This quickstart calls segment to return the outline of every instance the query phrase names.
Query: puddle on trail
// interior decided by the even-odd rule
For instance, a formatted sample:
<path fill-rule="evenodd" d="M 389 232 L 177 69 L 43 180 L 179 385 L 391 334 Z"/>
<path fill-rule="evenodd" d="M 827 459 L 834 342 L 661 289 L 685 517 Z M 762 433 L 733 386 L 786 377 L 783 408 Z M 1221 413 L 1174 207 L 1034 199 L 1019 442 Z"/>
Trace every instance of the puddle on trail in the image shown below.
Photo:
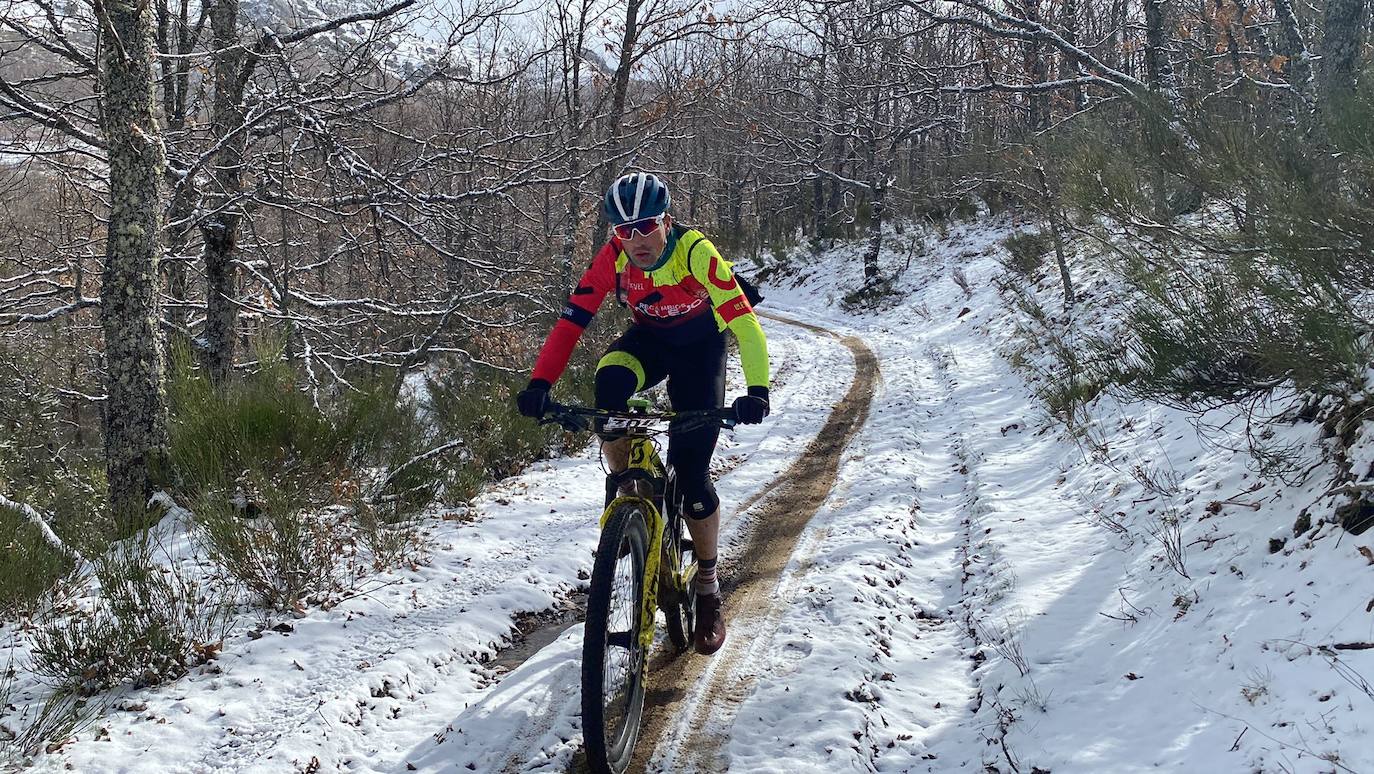
<path fill-rule="evenodd" d="M 577 590 L 556 607 L 518 617 L 515 622 L 517 630 L 511 644 L 500 650 L 488 665 L 503 675 L 515 670 L 541 650 L 551 644 L 569 628 L 582 622 L 585 617 L 587 595 L 585 590 Z"/>

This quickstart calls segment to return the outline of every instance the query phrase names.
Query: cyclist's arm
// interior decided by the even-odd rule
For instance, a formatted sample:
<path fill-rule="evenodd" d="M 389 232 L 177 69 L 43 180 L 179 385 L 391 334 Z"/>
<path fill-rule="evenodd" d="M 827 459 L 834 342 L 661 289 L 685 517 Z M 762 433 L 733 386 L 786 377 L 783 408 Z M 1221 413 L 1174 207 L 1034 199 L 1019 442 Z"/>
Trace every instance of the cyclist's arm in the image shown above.
<path fill-rule="evenodd" d="M 710 242 L 703 239 L 691 264 L 693 276 L 708 290 L 714 310 L 721 322 L 734 333 L 738 342 L 746 384 L 750 387 L 768 387 L 770 383 L 770 367 L 766 339 L 759 321 L 742 289 L 734 276 L 730 263 L 724 259 Z"/>
<path fill-rule="evenodd" d="M 559 319 L 549 333 L 537 359 L 531 377 L 531 383 L 541 382 L 550 387 L 561 376 L 581 335 L 600 307 L 605 297 L 615 286 L 615 262 L 618 250 L 612 242 L 608 242 L 599 251 L 571 294 Z"/>

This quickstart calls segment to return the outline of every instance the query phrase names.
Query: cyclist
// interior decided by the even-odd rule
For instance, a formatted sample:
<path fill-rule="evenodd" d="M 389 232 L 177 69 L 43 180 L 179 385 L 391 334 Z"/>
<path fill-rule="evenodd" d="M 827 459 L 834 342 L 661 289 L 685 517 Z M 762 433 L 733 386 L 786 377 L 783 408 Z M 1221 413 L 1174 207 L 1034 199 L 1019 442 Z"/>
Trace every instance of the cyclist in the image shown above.
<path fill-rule="evenodd" d="M 516 396 L 520 413 L 537 418 L 545 413 L 552 384 L 560 377 L 581 334 L 610 292 L 632 311 L 632 324 L 609 348 L 598 364 L 595 382 L 596 407 L 601 409 L 626 411 L 628 398 L 665 380 L 674 411 L 720 408 L 724 402 L 726 354 L 725 329 L 732 330 L 738 342 L 748 392 L 732 402 L 740 423 L 758 424 L 769 414 L 769 365 L 765 336 L 750 303 L 727 261 L 700 231 L 675 223 L 670 213 L 670 190 L 658 176 L 638 171 L 618 178 L 605 193 L 604 207 L 612 228 L 612 237 L 595 255 L 541 349 L 528 386 Z M 674 466 L 698 563 L 695 650 L 706 655 L 716 652 L 726 639 L 717 569 L 719 501 L 709 475 L 709 465 L 720 431 L 715 426 L 670 433 L 668 461 Z M 613 473 L 628 467 L 629 439 L 602 435 L 603 451 Z"/>

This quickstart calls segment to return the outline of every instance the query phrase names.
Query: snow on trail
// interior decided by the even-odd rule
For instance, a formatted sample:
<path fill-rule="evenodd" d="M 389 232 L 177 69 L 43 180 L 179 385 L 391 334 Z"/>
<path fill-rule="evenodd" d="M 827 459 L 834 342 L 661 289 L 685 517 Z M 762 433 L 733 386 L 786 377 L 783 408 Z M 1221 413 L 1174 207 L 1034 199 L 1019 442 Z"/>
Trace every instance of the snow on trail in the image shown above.
<path fill-rule="evenodd" d="M 954 771 L 979 754 L 984 743 L 965 723 L 980 702 L 968 626 L 974 601 L 999 583 L 994 554 L 975 525 L 982 495 L 965 433 L 1008 409 L 1009 398 L 987 390 L 987 379 L 996 375 L 987 346 L 959 335 L 970 323 L 957 315 L 964 297 L 949 276 L 940 272 L 900 311 L 862 328 L 832 312 L 818 316 L 828 325 L 857 329 L 877 355 L 884 375 L 866 426 L 843 460 L 838 484 L 807 532 L 808 556 L 780 586 L 778 597 L 789 609 L 782 617 L 764 680 L 739 710 L 728 751 L 731 771 Z M 804 310 L 809 319 L 818 319 L 815 307 Z M 827 290 L 807 288 L 813 299 Z"/>
<path fill-rule="evenodd" d="M 797 463 L 782 474 L 757 509 L 747 514 L 747 542 L 728 552 L 721 589 L 729 601 L 726 610 L 730 634 L 723 649 L 707 659 L 688 653 L 657 669 L 652 663 L 648 691 L 663 698 L 646 709 L 638 761 L 649 758 L 647 769 L 669 771 L 718 768 L 718 753 L 727 734 L 736 704 L 749 692 L 758 674 L 757 667 L 776 629 L 776 587 L 785 568 L 798 554 L 798 540 L 820 504 L 831 492 L 842 455 L 867 417 L 872 393 L 880 375 L 872 352 L 858 339 L 846 338 L 841 341 L 854 355 L 855 373 L 848 390 Z"/>

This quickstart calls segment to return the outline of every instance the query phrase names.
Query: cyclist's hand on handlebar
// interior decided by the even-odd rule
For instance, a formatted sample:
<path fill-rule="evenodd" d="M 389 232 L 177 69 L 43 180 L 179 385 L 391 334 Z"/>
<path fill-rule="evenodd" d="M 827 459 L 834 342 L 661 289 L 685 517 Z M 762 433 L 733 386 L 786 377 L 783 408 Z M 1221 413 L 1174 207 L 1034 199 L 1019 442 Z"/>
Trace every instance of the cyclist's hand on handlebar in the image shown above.
<path fill-rule="evenodd" d="M 524 416 L 537 419 L 542 418 L 548 409 L 551 402 L 549 396 L 551 386 L 547 381 L 540 379 L 532 379 L 527 387 L 515 396 L 519 413 Z"/>
<path fill-rule="evenodd" d="M 736 398 L 732 405 L 739 423 L 746 424 L 759 424 L 770 412 L 770 407 L 767 387 L 749 386 L 747 395 Z"/>

